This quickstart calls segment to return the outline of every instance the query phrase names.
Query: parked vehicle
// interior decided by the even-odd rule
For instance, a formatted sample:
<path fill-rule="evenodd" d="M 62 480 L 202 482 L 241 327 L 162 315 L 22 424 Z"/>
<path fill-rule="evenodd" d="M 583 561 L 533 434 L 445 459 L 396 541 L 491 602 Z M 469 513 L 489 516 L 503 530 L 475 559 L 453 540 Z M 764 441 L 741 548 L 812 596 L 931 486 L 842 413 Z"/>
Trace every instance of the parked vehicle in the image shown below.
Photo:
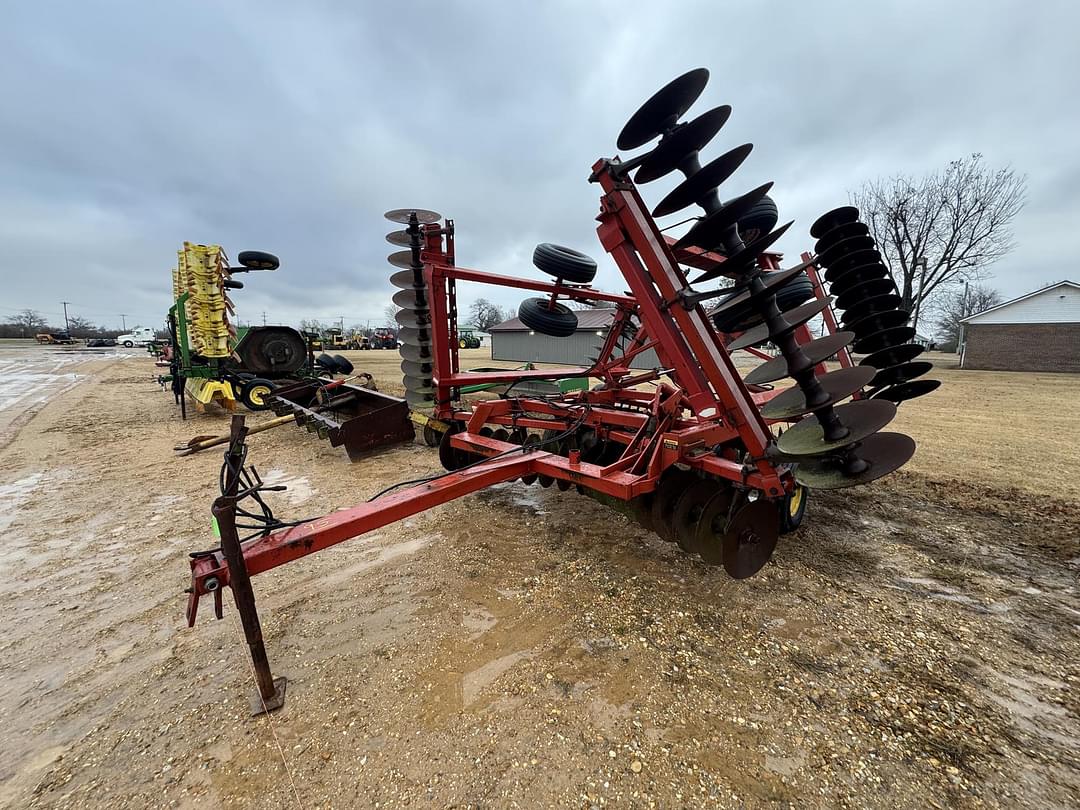
<path fill-rule="evenodd" d="M 119 335 L 116 339 L 117 343 L 127 348 L 131 348 L 137 346 L 145 346 L 155 340 L 155 332 L 152 328 L 138 327 L 131 332 Z"/>
<path fill-rule="evenodd" d="M 87 347 L 114 347 L 118 345 L 116 339 L 112 338 L 93 338 L 87 339 L 86 343 Z"/>
<path fill-rule="evenodd" d="M 55 331 L 57 332 L 41 333 L 34 337 L 39 344 L 64 345 L 72 345 L 76 343 L 76 340 L 70 336 L 68 332 L 64 331 Z"/>
<path fill-rule="evenodd" d="M 480 339 L 470 330 L 464 330 L 458 332 L 459 344 L 459 348 L 466 349 L 478 348 L 482 345 Z"/>

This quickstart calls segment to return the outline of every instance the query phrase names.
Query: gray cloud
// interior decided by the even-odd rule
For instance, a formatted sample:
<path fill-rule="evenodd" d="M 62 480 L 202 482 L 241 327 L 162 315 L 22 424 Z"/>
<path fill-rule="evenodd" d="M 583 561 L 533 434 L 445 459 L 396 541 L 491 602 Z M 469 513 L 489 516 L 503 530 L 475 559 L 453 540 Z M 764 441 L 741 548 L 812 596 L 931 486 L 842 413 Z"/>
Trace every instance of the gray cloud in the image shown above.
<path fill-rule="evenodd" d="M 994 283 L 1011 297 L 1067 274 L 1057 256 L 1080 212 L 1074 193 L 1080 165 L 1074 145 L 1080 119 L 1071 89 L 1080 66 L 1073 38 L 1080 15 L 1070 3 L 1042 3 L 1037 10 L 1014 3 L 517 3 L 397 4 L 235 2 L 228 4 L 16 4 L 0 34 L 0 78 L 7 110 L 0 125 L 1 316 L 24 306 L 57 313 L 61 298 L 99 322 L 157 323 L 169 303 L 169 267 L 183 239 L 275 251 L 284 261 L 280 272 L 249 277 L 236 299 L 242 318 L 291 322 L 310 316 L 379 320 L 389 296 L 385 209 L 411 205 L 433 208 L 456 219 L 459 263 L 502 273 L 535 274 L 528 261 L 534 243 L 551 239 L 601 256 L 594 232 L 598 190 L 585 181 L 595 158 L 613 153 L 615 136 L 632 111 L 659 86 L 690 67 L 710 67 L 713 79 L 694 111 L 730 102 L 734 117 L 708 149 L 709 156 L 746 140 L 756 143 L 751 157 L 724 189 L 730 196 L 770 179 L 783 216 L 798 221 L 779 246 L 792 257 L 809 245 L 808 224 L 871 176 L 930 171 L 963 154 L 981 150 L 993 165 L 1011 164 L 1030 177 L 1030 202 L 1016 224 L 1017 251 L 994 268 Z M 623 287 L 610 262 L 601 261 L 600 285 Z M 643 189 L 654 202 L 677 181 L 668 177 Z M 495 300 L 513 306 L 517 295 L 496 291 Z M 464 302 L 487 290 L 464 288 Z"/>

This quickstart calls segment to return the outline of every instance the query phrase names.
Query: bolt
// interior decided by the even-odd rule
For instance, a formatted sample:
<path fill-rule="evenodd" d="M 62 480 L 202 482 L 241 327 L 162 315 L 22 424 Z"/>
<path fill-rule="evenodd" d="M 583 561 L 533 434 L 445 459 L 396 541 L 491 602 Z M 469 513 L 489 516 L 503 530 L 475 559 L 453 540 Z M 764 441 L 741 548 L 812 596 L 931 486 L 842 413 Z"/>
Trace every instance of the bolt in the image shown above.
<path fill-rule="evenodd" d="M 211 576 L 205 579 L 203 583 L 204 589 L 208 592 L 216 591 L 220 587 L 220 583 L 217 577 Z"/>

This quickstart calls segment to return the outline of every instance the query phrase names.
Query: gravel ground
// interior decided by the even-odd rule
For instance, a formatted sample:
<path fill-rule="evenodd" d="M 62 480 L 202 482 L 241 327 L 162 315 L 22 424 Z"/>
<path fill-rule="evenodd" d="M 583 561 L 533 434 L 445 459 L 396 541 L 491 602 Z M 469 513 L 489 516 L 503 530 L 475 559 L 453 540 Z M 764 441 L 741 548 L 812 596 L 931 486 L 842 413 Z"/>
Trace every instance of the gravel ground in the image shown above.
<path fill-rule="evenodd" d="M 150 360 L 103 355 L 61 366 L 78 384 L 61 386 L 0 450 L 0 526 L 4 531 L 0 650 L 0 805 L 10 807 L 541 807 L 1080 807 L 1080 517 L 1074 492 L 1039 480 L 1044 444 L 1075 454 L 1080 435 L 1074 412 L 1060 434 L 1021 444 L 1010 434 L 1012 465 L 969 463 L 966 449 L 983 458 L 997 436 L 1040 417 L 1023 398 L 996 397 L 992 414 L 923 435 L 909 424 L 924 448 L 904 472 L 868 488 L 813 496 L 804 529 L 784 539 L 772 563 L 752 580 L 736 583 L 586 497 L 514 483 L 495 487 L 255 578 L 271 663 L 290 681 L 286 707 L 268 719 L 247 717 L 251 680 L 234 610 L 189 630 L 183 618 L 188 551 L 208 545 L 208 510 L 221 457 L 214 452 L 173 460 L 171 446 L 192 435 L 220 432 L 226 420 L 209 414 L 181 423 L 169 396 L 156 389 Z M 279 515 L 301 518 L 354 504 L 391 483 L 438 470 L 434 451 L 419 444 L 386 449 L 351 466 L 339 452 L 289 427 L 252 438 L 252 461 L 291 489 L 275 501 Z M 947 371 L 945 391 L 959 401 L 988 396 L 983 376 Z M 392 353 L 355 354 L 387 390 L 394 390 Z M 1080 394 L 1080 378 L 1054 377 L 1061 415 Z M 915 423 L 935 413 L 934 395 L 903 418 Z M 1016 467 L 1034 471 L 1017 484 Z"/>

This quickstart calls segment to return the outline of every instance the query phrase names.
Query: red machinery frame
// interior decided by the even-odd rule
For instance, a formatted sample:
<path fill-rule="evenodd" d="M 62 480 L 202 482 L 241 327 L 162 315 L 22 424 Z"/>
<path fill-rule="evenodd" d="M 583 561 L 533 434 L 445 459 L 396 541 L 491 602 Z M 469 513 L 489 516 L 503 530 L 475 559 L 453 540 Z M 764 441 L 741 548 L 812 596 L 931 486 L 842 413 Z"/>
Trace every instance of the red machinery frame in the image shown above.
<path fill-rule="evenodd" d="M 618 265 L 630 293 L 608 293 L 589 286 L 509 277 L 455 265 L 453 223 L 423 225 L 420 256 L 430 312 L 435 416 L 459 428 L 446 439 L 453 450 L 489 459 L 429 481 L 311 521 L 277 530 L 241 545 L 232 526 L 237 485 L 214 505 L 223 548 L 192 556 L 187 621 L 194 626 L 200 597 L 213 593 L 219 617 L 222 587 L 232 586 L 260 677 L 264 700 L 274 693 L 247 578 L 491 485 L 536 474 L 628 502 L 654 490 L 663 472 L 676 463 L 728 481 L 735 487 L 775 501 L 795 487 L 789 468 L 769 454 L 775 436 L 759 408 L 780 390 L 745 385 L 702 303 L 687 305 L 679 295 L 690 287 L 681 264 L 703 269 L 714 269 L 725 257 L 697 249 L 675 250 L 650 216 L 635 187 L 618 170 L 618 161 L 600 160 L 594 165 L 592 179 L 603 189 L 597 231 L 602 246 Z M 473 373 L 461 371 L 458 357 L 456 287 L 458 281 L 529 290 L 555 298 L 614 304 L 615 316 L 598 359 L 591 367 Z M 603 464 L 585 462 L 576 449 L 562 455 L 481 434 L 484 426 L 543 431 L 584 428 L 626 447 L 616 460 Z M 458 401 L 456 388 L 479 383 L 507 383 L 572 376 L 587 376 L 600 381 L 595 388 L 550 398 L 505 396 L 466 407 Z M 654 349 L 662 367 L 651 371 L 630 370 L 630 359 L 648 349 Z M 803 262 L 819 297 L 826 296 L 807 254 Z M 765 253 L 759 261 L 764 268 L 778 269 L 778 255 Z M 243 430 L 234 435 L 233 455 L 239 459 Z M 837 329 L 830 307 L 824 309 L 828 331 Z M 805 324 L 795 334 L 800 344 L 811 339 Z M 623 327 L 633 321 L 637 330 L 625 338 Z M 844 350 L 841 364 L 852 362 Z"/>

